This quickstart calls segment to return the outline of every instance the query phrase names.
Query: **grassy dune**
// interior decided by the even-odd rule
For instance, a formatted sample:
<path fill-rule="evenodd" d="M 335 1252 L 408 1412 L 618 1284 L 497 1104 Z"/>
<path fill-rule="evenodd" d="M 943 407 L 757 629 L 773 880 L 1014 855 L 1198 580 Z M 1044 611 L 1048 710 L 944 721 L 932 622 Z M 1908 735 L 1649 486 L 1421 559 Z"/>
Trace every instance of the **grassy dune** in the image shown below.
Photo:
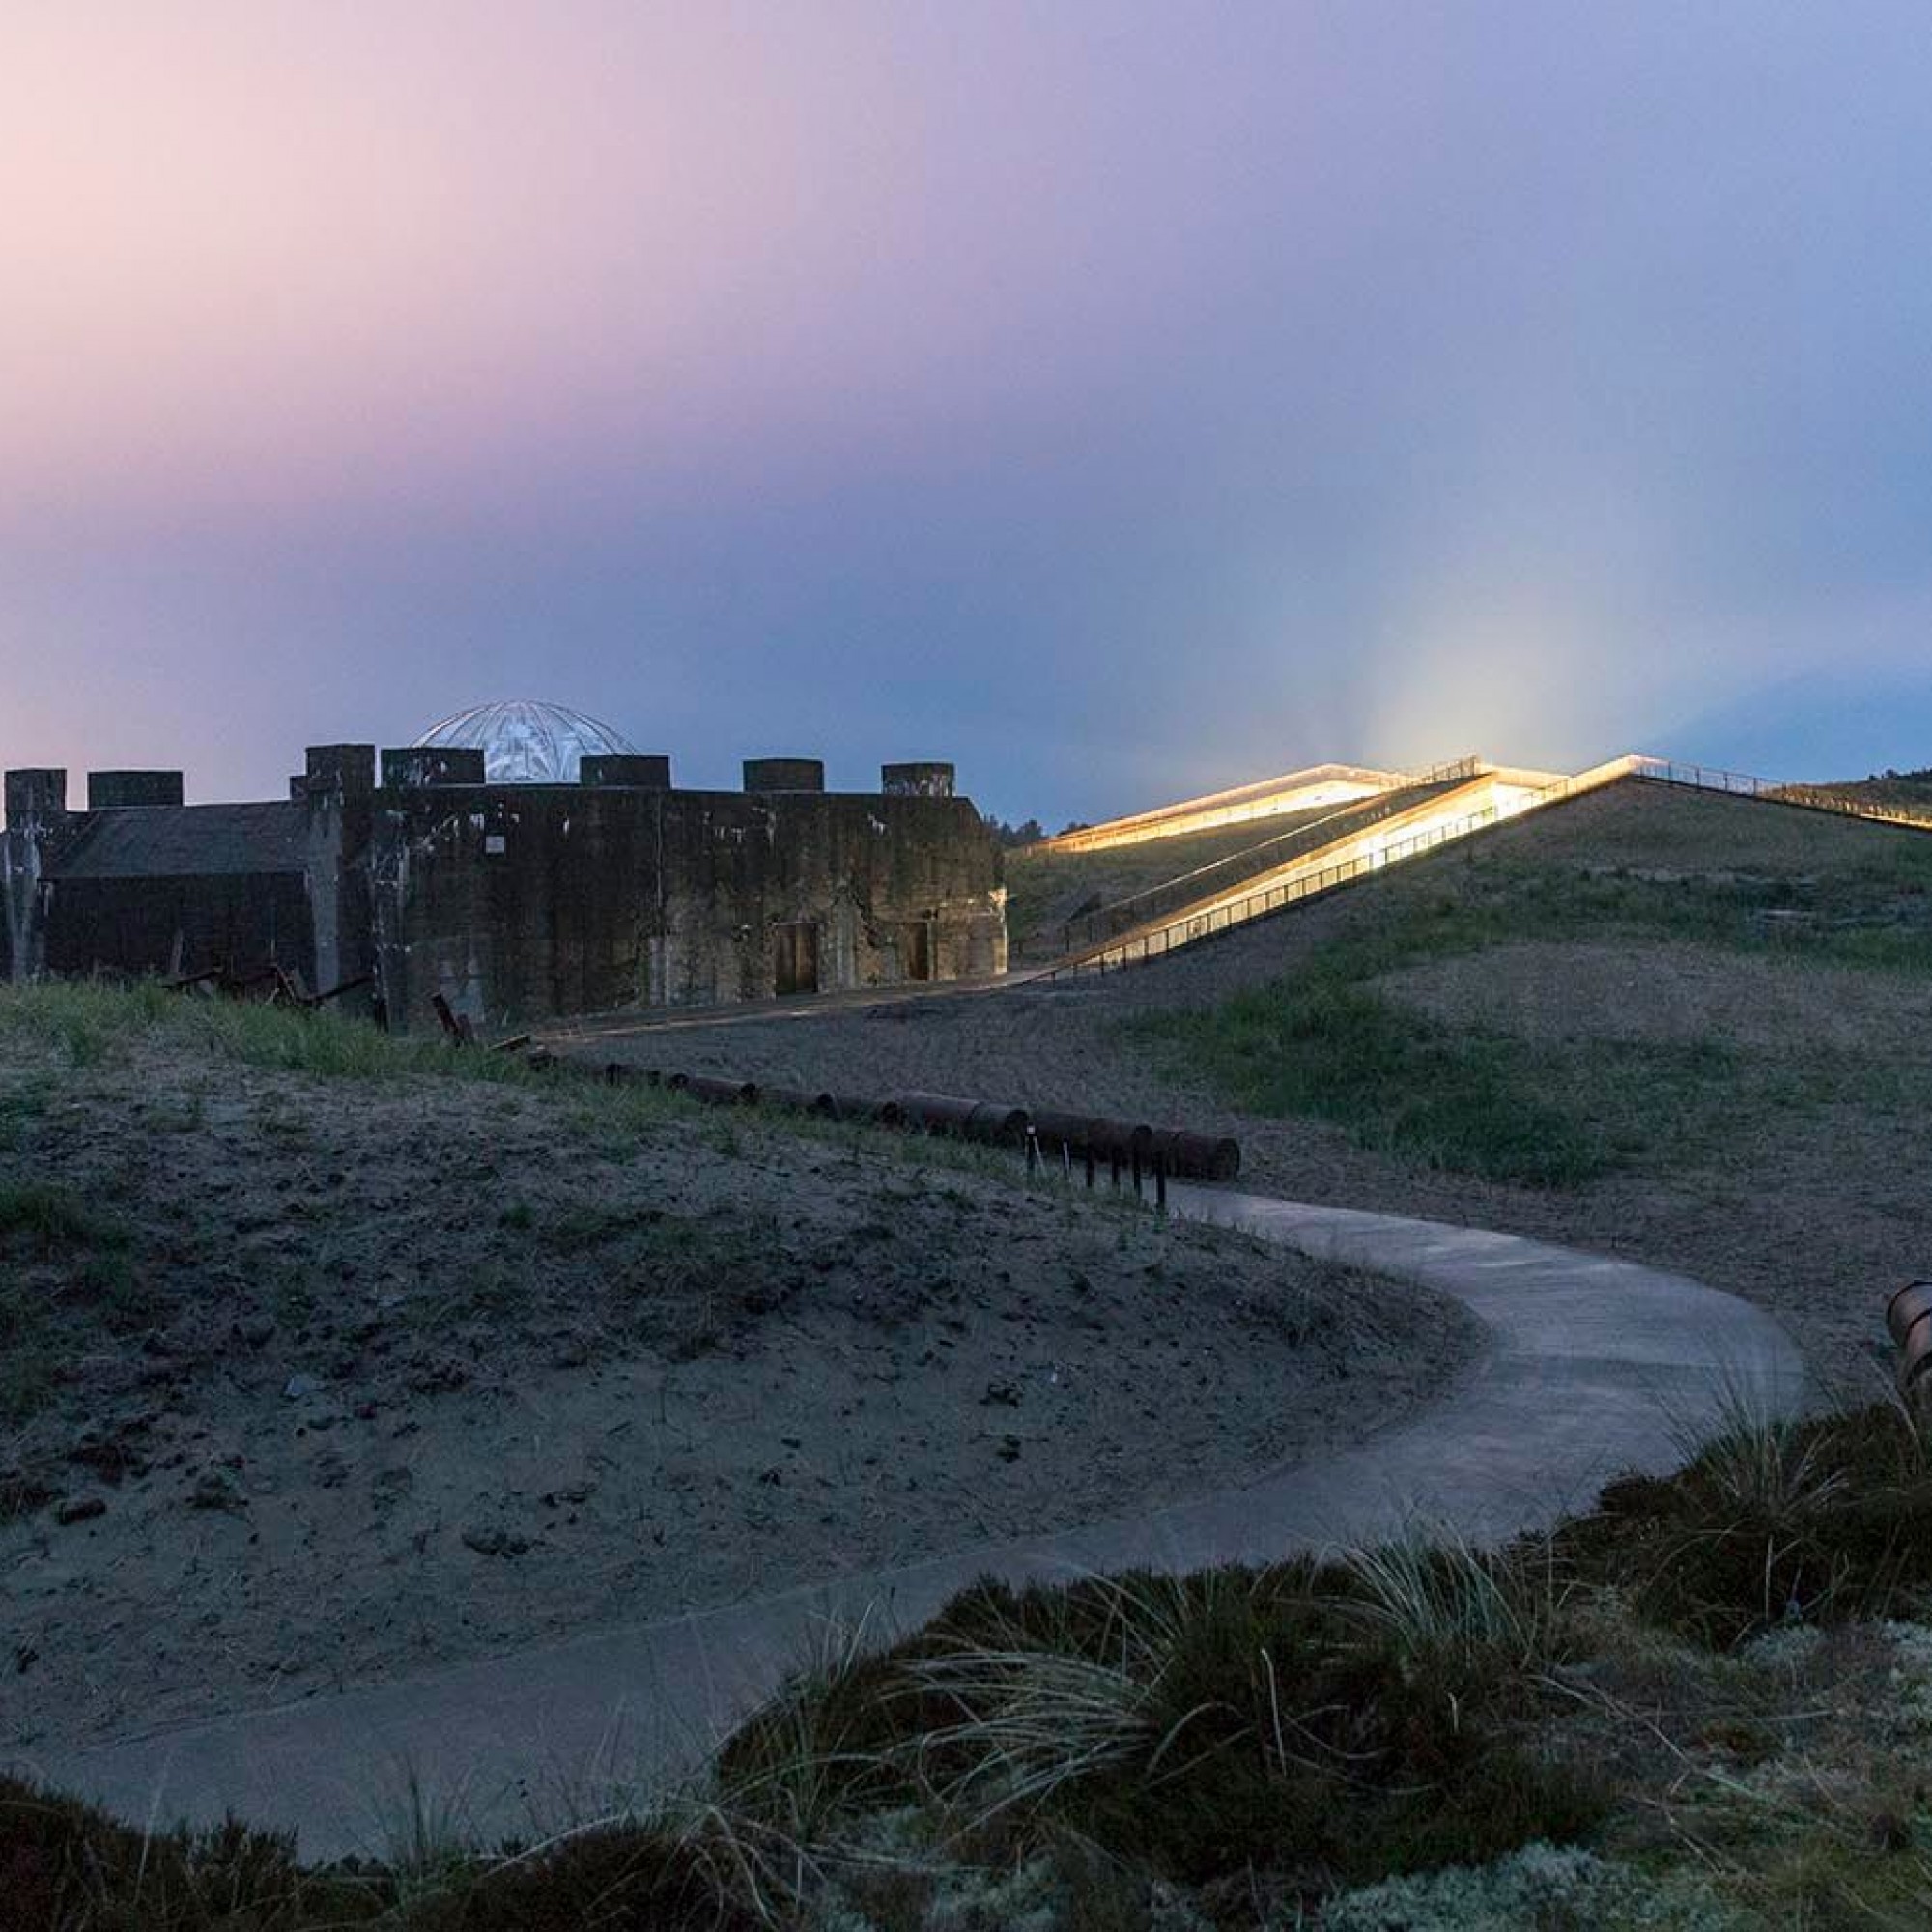
<path fill-rule="evenodd" d="M 1845 1100 L 1898 1109 L 1905 1131 L 1932 1130 L 1932 1094 L 1896 1056 L 1790 1041 L 1746 1046 L 1720 1036 L 1653 1039 L 1603 1025 L 1581 1006 L 1562 1037 L 1529 1037 L 1512 1024 L 1461 1024 L 1419 1008 L 1389 978 L 1424 965 L 1540 942 L 1560 980 L 1564 945 L 1674 946 L 1687 961 L 1733 958 L 1932 981 L 1932 837 L 1725 801 L 1692 800 L 1646 814 L 1642 846 L 1629 837 L 1634 818 L 1605 841 L 1559 811 L 1377 881 L 1328 939 L 1283 976 L 1204 1010 L 1143 1015 L 1130 1033 L 1177 1065 L 1204 1070 L 1240 1106 L 1255 1113 L 1317 1117 L 1345 1126 L 1362 1145 L 1419 1158 L 1445 1170 L 1544 1187 L 1576 1187 L 1620 1166 L 1677 1166 L 1709 1147 L 1737 1110 L 1812 1110 Z"/>

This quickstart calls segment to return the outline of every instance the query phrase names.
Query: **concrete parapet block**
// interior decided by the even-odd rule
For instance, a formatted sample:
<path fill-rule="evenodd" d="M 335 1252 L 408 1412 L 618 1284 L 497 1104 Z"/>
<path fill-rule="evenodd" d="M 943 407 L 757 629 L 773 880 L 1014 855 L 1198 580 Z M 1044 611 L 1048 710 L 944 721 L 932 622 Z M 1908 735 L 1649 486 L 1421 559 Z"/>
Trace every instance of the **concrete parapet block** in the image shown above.
<path fill-rule="evenodd" d="M 799 792 L 821 793 L 825 790 L 824 764 L 820 759 L 789 757 L 746 759 L 743 764 L 744 790 L 749 793 L 775 792 Z"/>
<path fill-rule="evenodd" d="M 97 771 L 87 774 L 88 810 L 182 806 L 185 800 L 183 772 L 155 769 Z"/>
<path fill-rule="evenodd" d="M 5 817 L 9 828 L 48 823 L 65 815 L 68 775 L 65 768 L 23 768 L 6 771 L 4 778 Z"/>
<path fill-rule="evenodd" d="M 376 747 L 368 744 L 336 744 L 306 747 L 306 771 L 298 791 L 293 779 L 291 796 L 334 795 L 349 798 L 368 795 L 376 786 Z"/>
<path fill-rule="evenodd" d="M 580 760 L 580 783 L 584 786 L 618 787 L 655 791 L 667 791 L 672 788 L 670 759 L 668 755 L 648 754 L 584 753 Z"/>
<path fill-rule="evenodd" d="M 909 761 L 882 765 L 882 788 L 885 795 L 952 798 L 955 791 L 956 773 L 954 764 L 949 761 Z"/>
<path fill-rule="evenodd" d="M 480 785 L 486 782 L 485 753 L 482 748 L 412 746 L 382 751 L 382 772 L 384 787 L 414 789 L 446 786 Z"/>

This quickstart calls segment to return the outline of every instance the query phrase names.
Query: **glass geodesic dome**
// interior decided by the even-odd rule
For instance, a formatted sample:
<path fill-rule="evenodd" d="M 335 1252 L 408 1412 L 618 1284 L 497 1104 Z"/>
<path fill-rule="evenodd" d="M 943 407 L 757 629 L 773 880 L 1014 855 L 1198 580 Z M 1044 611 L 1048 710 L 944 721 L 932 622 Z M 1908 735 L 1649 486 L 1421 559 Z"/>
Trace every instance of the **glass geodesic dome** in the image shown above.
<path fill-rule="evenodd" d="M 488 703 L 452 715 L 432 725 L 414 741 L 416 746 L 482 749 L 487 781 L 495 783 L 576 783 L 580 779 L 579 764 L 584 754 L 633 754 L 637 749 L 610 725 L 565 706 L 523 699 Z"/>

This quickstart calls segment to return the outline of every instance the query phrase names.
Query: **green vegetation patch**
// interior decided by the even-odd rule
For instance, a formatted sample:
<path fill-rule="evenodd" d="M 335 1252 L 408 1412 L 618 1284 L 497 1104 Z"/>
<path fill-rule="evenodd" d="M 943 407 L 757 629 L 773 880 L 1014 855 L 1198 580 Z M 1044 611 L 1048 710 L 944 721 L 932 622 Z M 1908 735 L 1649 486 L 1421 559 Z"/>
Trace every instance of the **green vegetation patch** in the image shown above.
<path fill-rule="evenodd" d="M 881 1656 L 856 1657 L 805 1677 L 726 1743 L 717 1773 L 726 1794 L 795 1794 L 804 1765 L 814 1767 L 813 1798 L 822 1814 L 937 1796 L 957 1829 L 1014 1857 L 1054 1841 L 1081 1841 L 1176 1883 L 1197 1886 L 1259 1867 L 1311 1896 L 1354 1878 L 1486 1860 L 1528 1841 L 1575 1839 L 1601 1818 L 1606 1799 L 1583 1766 L 1542 1750 L 1530 1738 L 1538 1657 L 1537 1579 L 1463 1549 L 1420 1556 L 1449 1612 L 1420 1618 L 1372 1573 L 1310 1561 L 1164 1577 L 1145 1573 L 1018 1591 L 989 1580 L 956 1598 L 915 1638 Z M 1487 1623 L 1466 1600 L 1509 1597 L 1519 1613 Z"/>
<path fill-rule="evenodd" d="M 1706 1645 L 1732 1645 L 1772 1629 L 1916 1614 L 1932 1603 L 1932 1440 L 1905 1409 L 1889 1404 L 1798 1420 L 1761 1414 L 1740 1402 L 1722 1431 L 1677 1474 L 1667 1478 L 1628 1477 L 1606 1487 L 1594 1513 L 1562 1525 L 1545 1552 L 1577 1580 L 1623 1591 L 1645 1621 Z"/>
<path fill-rule="evenodd" d="M 122 987 L 101 982 L 49 980 L 0 990 L 0 1036 L 51 1043 L 69 1067 L 82 1070 L 124 1059 L 146 1039 L 160 1038 L 196 1050 L 213 1061 L 325 1078 L 391 1079 L 431 1071 L 513 1086 L 540 1080 L 521 1056 L 452 1047 L 440 1038 L 394 1037 L 355 1016 L 176 993 L 151 980 Z M 44 1104 L 47 1084 L 43 1078 L 33 1090 Z"/>
<path fill-rule="evenodd" d="M 613 1823 L 570 1833 L 544 1847 L 489 1856 L 451 1845 L 424 1845 L 415 1858 L 314 1868 L 298 1862 L 292 1835 L 256 1830 L 233 1820 L 213 1829 L 152 1833 L 130 1829 L 79 1803 L 0 1776 L 0 1869 L 7 1873 L 9 1923 L 87 1932 L 310 1932 L 367 1925 L 412 1932 L 580 1932 L 590 1925 L 624 1932 L 743 1932 L 772 1923 L 742 1902 L 734 1888 L 729 1848 L 705 1832 L 651 1823 Z"/>
<path fill-rule="evenodd" d="M 11 1079 L 0 1091 L 0 1153 L 15 1152 L 26 1145 L 33 1128 L 45 1113 L 53 1098 L 56 1089 L 54 1080 L 43 1073 Z"/>
<path fill-rule="evenodd" d="M 1602 1041 L 1540 1047 L 1500 1033 L 1456 1028 L 1332 971 L 1242 993 L 1210 1012 L 1162 1016 L 1137 1023 L 1145 1036 L 1185 1056 L 1243 1107 L 1261 1114 L 1312 1116 L 1344 1125 L 1362 1145 L 1418 1158 L 1431 1165 L 1535 1186 L 1559 1187 L 1582 1184 L 1677 1127 L 1733 1069 L 1733 1056 L 1722 1044 Z"/>
<path fill-rule="evenodd" d="M 49 1260 L 92 1244 L 123 1245 L 126 1234 L 82 1202 L 80 1198 L 65 1186 L 35 1182 L 0 1182 L 0 1250 L 15 1259 Z"/>
<path fill-rule="evenodd" d="M 1542 1187 L 1574 1187 L 1639 1159 L 1677 1161 L 1710 1143 L 1727 1110 L 1760 1104 L 1791 1110 L 1895 1094 L 1894 1070 L 1841 1056 L 1804 1061 L 1744 1054 L 1719 1039 L 1677 1043 L 1603 1037 L 1536 1042 L 1500 1031 L 1452 1025 L 1378 989 L 1378 979 L 1400 968 L 1526 940 L 1671 940 L 1833 965 L 1918 974 L 1932 972 L 1932 839 L 1900 833 L 1866 842 L 1867 828 L 1833 828 L 1853 840 L 1838 870 L 1804 876 L 1615 870 L 1473 849 L 1413 875 L 1384 878 L 1351 909 L 1349 927 L 1286 975 L 1206 1010 L 1144 1013 L 1124 1025 L 1178 1072 L 1203 1073 L 1248 1111 L 1332 1121 L 1364 1146 L 1486 1179 Z"/>
<path fill-rule="evenodd" d="M 1836 964 L 1932 973 L 1932 838 L 1914 832 L 1816 817 L 1736 801 L 1656 799 L 1639 795 L 1639 803 L 1692 807 L 1683 818 L 1649 814 L 1584 838 L 1566 826 L 1561 813 L 1504 829 L 1496 845 L 1475 844 L 1384 878 L 1374 914 L 1358 927 L 1351 941 L 1382 969 L 1517 940 L 1622 938 L 1689 941 Z"/>
<path fill-rule="evenodd" d="M 65 1186 L 37 1182 L 0 1181 L 0 1426 L 17 1426 L 38 1413 L 52 1398 L 62 1318 L 68 1309 L 86 1309 L 119 1332 L 139 1325 L 149 1309 L 134 1273 L 128 1231 Z M 12 1513 L 0 1497 L 0 1521 Z"/>

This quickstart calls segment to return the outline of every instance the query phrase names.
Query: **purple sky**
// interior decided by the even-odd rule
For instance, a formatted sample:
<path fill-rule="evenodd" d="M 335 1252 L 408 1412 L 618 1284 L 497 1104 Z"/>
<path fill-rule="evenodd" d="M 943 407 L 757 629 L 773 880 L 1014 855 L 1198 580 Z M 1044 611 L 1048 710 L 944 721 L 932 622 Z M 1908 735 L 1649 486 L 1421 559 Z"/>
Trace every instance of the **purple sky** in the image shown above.
<path fill-rule="evenodd" d="M 386 7 L 72 1 L 0 17 L 0 764 L 185 764 L 192 797 L 274 795 L 307 741 L 405 742 L 442 712 L 500 696 L 551 696 L 607 718 L 695 783 L 733 783 L 743 754 L 815 752 L 851 784 L 888 758 L 952 755 L 980 803 L 1008 816 L 1088 817 L 1321 758 L 1416 764 L 1465 753 L 1575 767 L 1634 747 L 1809 777 L 1932 761 L 1932 14 L 1914 4 L 1128 4 L 669 5 L 403 0 Z"/>

